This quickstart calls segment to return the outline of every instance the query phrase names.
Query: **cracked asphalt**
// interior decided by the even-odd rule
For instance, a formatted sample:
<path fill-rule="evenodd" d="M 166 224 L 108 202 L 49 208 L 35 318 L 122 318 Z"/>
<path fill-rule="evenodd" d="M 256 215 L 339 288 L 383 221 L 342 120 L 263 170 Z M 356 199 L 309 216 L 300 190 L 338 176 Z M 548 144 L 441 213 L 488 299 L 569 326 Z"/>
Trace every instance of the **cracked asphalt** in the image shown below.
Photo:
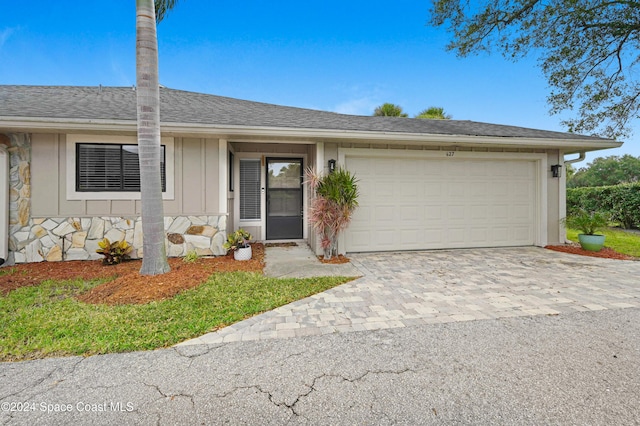
<path fill-rule="evenodd" d="M 0 424 L 33 425 L 96 424 L 100 425 L 157 424 L 303 425 L 414 424 L 623 425 L 640 424 L 640 308 L 618 309 L 419 325 L 400 328 L 317 335 L 304 337 L 183 346 L 157 351 L 54 359 L 0 364 Z"/>

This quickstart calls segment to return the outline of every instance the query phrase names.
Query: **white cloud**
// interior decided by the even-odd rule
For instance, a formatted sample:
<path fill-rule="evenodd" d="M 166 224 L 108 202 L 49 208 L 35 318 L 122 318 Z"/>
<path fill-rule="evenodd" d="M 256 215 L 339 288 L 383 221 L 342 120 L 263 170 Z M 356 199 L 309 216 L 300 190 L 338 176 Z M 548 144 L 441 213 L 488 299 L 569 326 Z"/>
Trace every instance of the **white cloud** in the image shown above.
<path fill-rule="evenodd" d="M 340 113 L 344 114 L 359 115 L 371 115 L 375 109 L 379 104 L 379 102 L 369 97 L 363 97 L 346 101 L 339 104 L 334 108 L 334 111 Z"/>

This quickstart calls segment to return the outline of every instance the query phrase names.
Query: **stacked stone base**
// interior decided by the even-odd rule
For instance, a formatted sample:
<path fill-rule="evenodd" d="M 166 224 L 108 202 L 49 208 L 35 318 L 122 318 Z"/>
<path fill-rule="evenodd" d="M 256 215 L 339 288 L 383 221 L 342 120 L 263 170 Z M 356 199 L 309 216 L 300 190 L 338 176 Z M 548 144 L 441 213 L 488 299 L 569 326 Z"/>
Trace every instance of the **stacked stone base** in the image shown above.
<path fill-rule="evenodd" d="M 8 264 L 50 261 L 102 259 L 102 255 L 96 253 L 100 241 L 107 237 L 111 242 L 125 240 L 133 247 L 131 258 L 143 258 L 143 242 L 141 217 L 93 217 L 91 218 L 30 218 L 27 225 L 14 230 L 11 234 L 9 242 L 9 255 Z M 165 217 L 165 223 L 167 254 L 171 257 L 181 257 L 193 251 L 202 256 L 223 255 L 227 252 L 222 248 L 226 238 L 226 216 L 222 215 L 212 216 L 187 216 Z"/>

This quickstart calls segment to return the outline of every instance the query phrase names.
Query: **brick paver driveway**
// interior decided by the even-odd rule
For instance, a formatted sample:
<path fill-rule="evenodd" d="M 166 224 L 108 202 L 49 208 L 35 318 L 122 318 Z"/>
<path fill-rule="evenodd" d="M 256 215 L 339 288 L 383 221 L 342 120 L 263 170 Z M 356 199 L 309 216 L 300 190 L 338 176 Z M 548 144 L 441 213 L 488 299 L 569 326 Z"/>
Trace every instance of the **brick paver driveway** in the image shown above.
<path fill-rule="evenodd" d="M 454 250 L 350 255 L 352 262 L 362 272 L 363 277 L 335 288 L 244 321 L 185 343 L 191 344 L 279 338 L 408 326 L 421 324 L 490 319 L 504 317 L 540 315 L 561 315 L 569 312 L 640 307 L 640 262 L 602 259 L 560 253 L 534 247 L 519 248 Z"/>

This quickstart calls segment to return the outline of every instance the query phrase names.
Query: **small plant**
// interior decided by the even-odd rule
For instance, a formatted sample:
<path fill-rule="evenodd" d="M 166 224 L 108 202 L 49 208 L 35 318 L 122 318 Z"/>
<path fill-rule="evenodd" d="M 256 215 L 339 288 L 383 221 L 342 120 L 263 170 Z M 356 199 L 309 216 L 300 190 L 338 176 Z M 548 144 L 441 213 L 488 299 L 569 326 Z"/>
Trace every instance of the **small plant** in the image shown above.
<path fill-rule="evenodd" d="M 111 243 L 108 238 L 105 238 L 97 244 L 101 247 L 95 251 L 104 256 L 103 264 L 108 265 L 113 265 L 121 263 L 124 260 L 128 259 L 132 248 L 129 243 L 124 240 Z"/>
<path fill-rule="evenodd" d="M 250 233 L 241 228 L 236 231 L 228 236 L 227 240 L 222 247 L 226 250 L 230 250 L 235 251 L 241 248 L 245 248 L 249 246 L 249 243 L 252 238 Z"/>
<path fill-rule="evenodd" d="M 14 267 L 8 267 L 6 268 L 1 268 L 0 271 L 0 276 L 9 275 L 11 275 L 16 272 L 16 268 Z"/>
<path fill-rule="evenodd" d="M 187 252 L 183 259 L 183 262 L 188 263 L 195 263 L 199 258 L 199 257 L 198 253 L 194 250 L 191 250 Z"/>
<path fill-rule="evenodd" d="M 581 231 L 585 235 L 595 235 L 598 231 L 607 228 L 609 221 L 609 215 L 601 212 L 588 212 L 585 210 L 579 210 L 574 213 L 569 215 L 564 219 L 564 223 L 567 227 Z"/>

